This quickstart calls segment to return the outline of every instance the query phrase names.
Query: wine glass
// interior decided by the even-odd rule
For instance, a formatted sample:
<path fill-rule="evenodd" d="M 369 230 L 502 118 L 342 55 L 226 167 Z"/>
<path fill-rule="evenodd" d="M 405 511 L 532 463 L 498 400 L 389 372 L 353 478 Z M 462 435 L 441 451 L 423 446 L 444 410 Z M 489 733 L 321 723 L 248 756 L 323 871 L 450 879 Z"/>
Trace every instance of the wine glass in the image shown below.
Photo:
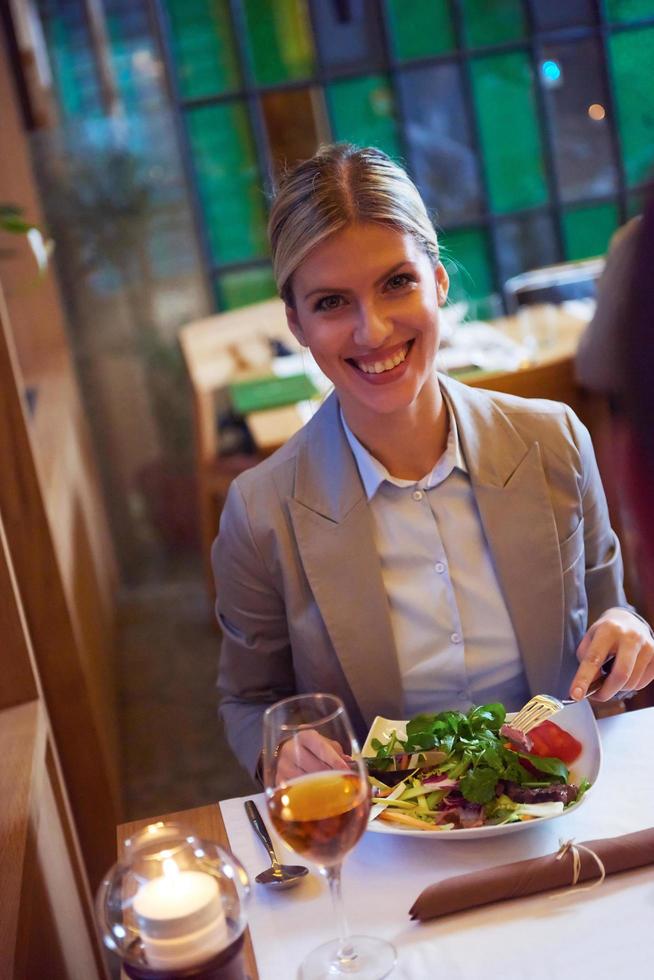
<path fill-rule="evenodd" d="M 344 856 L 354 847 L 366 828 L 370 807 L 370 791 L 366 772 L 344 704 L 338 697 L 327 694 L 310 694 L 290 697 L 267 708 L 263 720 L 263 774 L 268 810 L 277 834 L 297 853 L 314 862 L 328 881 L 339 931 L 339 938 L 324 944 L 309 954 L 300 968 L 301 980 L 335 977 L 352 977 L 356 980 L 380 980 L 390 973 L 396 961 L 396 951 L 390 943 L 379 939 L 348 934 L 341 892 L 341 867 Z"/>

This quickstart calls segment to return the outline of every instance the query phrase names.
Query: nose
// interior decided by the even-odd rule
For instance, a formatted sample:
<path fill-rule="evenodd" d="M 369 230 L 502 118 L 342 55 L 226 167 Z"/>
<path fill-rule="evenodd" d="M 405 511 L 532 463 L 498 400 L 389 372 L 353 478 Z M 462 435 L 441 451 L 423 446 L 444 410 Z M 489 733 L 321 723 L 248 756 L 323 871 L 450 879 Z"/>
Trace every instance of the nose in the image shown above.
<path fill-rule="evenodd" d="M 380 347 L 391 334 L 393 329 L 392 324 L 385 319 L 376 308 L 374 303 L 361 302 L 359 306 L 354 331 L 354 339 L 358 346 L 373 349 Z"/>

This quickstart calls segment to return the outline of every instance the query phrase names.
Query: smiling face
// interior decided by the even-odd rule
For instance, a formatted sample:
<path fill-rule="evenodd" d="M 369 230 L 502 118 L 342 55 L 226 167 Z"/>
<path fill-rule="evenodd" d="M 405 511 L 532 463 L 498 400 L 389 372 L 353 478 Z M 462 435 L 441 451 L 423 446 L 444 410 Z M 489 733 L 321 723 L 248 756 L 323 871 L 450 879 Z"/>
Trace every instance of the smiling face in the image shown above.
<path fill-rule="evenodd" d="M 421 406 L 441 404 L 434 364 L 439 342 L 439 308 L 447 296 L 448 277 L 442 265 L 435 266 L 414 237 L 383 224 L 351 224 L 314 248 L 293 274 L 292 286 L 295 306 L 286 308 L 289 326 L 300 342 L 308 346 L 317 363 L 333 383 L 349 424 L 355 429 L 379 420 L 379 416 L 416 417 Z"/>

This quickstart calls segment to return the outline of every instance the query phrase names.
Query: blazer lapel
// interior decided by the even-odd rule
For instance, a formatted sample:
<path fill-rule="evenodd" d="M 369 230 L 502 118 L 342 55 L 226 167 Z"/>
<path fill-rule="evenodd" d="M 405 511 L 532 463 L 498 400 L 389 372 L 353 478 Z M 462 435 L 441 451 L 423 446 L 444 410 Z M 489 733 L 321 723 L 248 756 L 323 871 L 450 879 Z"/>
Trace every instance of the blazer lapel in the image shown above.
<path fill-rule="evenodd" d="M 461 440 L 482 522 L 503 594 L 515 632 L 532 693 L 555 691 L 560 673 L 563 641 L 564 599 L 557 529 L 538 443 L 526 444 L 503 414 L 485 394 L 445 379 L 440 380 L 456 415 Z"/>
<path fill-rule="evenodd" d="M 355 462 L 341 426 L 336 398 L 331 396 L 310 425 L 310 432 L 298 457 L 294 498 L 289 503 L 290 515 L 303 566 L 335 651 L 356 700 L 367 723 L 379 714 L 392 718 L 400 717 L 402 706 L 400 673 L 380 564 L 374 544 L 372 519 Z"/>

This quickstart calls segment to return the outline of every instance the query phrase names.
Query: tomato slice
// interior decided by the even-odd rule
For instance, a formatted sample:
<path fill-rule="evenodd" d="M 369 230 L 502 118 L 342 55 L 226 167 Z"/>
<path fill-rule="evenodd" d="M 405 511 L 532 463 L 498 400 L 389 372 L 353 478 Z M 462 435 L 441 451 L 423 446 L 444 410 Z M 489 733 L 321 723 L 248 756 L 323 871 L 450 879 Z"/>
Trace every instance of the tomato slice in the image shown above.
<path fill-rule="evenodd" d="M 582 752 L 582 744 L 569 733 L 553 722 L 548 720 L 530 730 L 529 735 L 533 742 L 532 754 L 541 757 L 551 757 L 558 758 L 568 766 L 575 761 Z"/>

